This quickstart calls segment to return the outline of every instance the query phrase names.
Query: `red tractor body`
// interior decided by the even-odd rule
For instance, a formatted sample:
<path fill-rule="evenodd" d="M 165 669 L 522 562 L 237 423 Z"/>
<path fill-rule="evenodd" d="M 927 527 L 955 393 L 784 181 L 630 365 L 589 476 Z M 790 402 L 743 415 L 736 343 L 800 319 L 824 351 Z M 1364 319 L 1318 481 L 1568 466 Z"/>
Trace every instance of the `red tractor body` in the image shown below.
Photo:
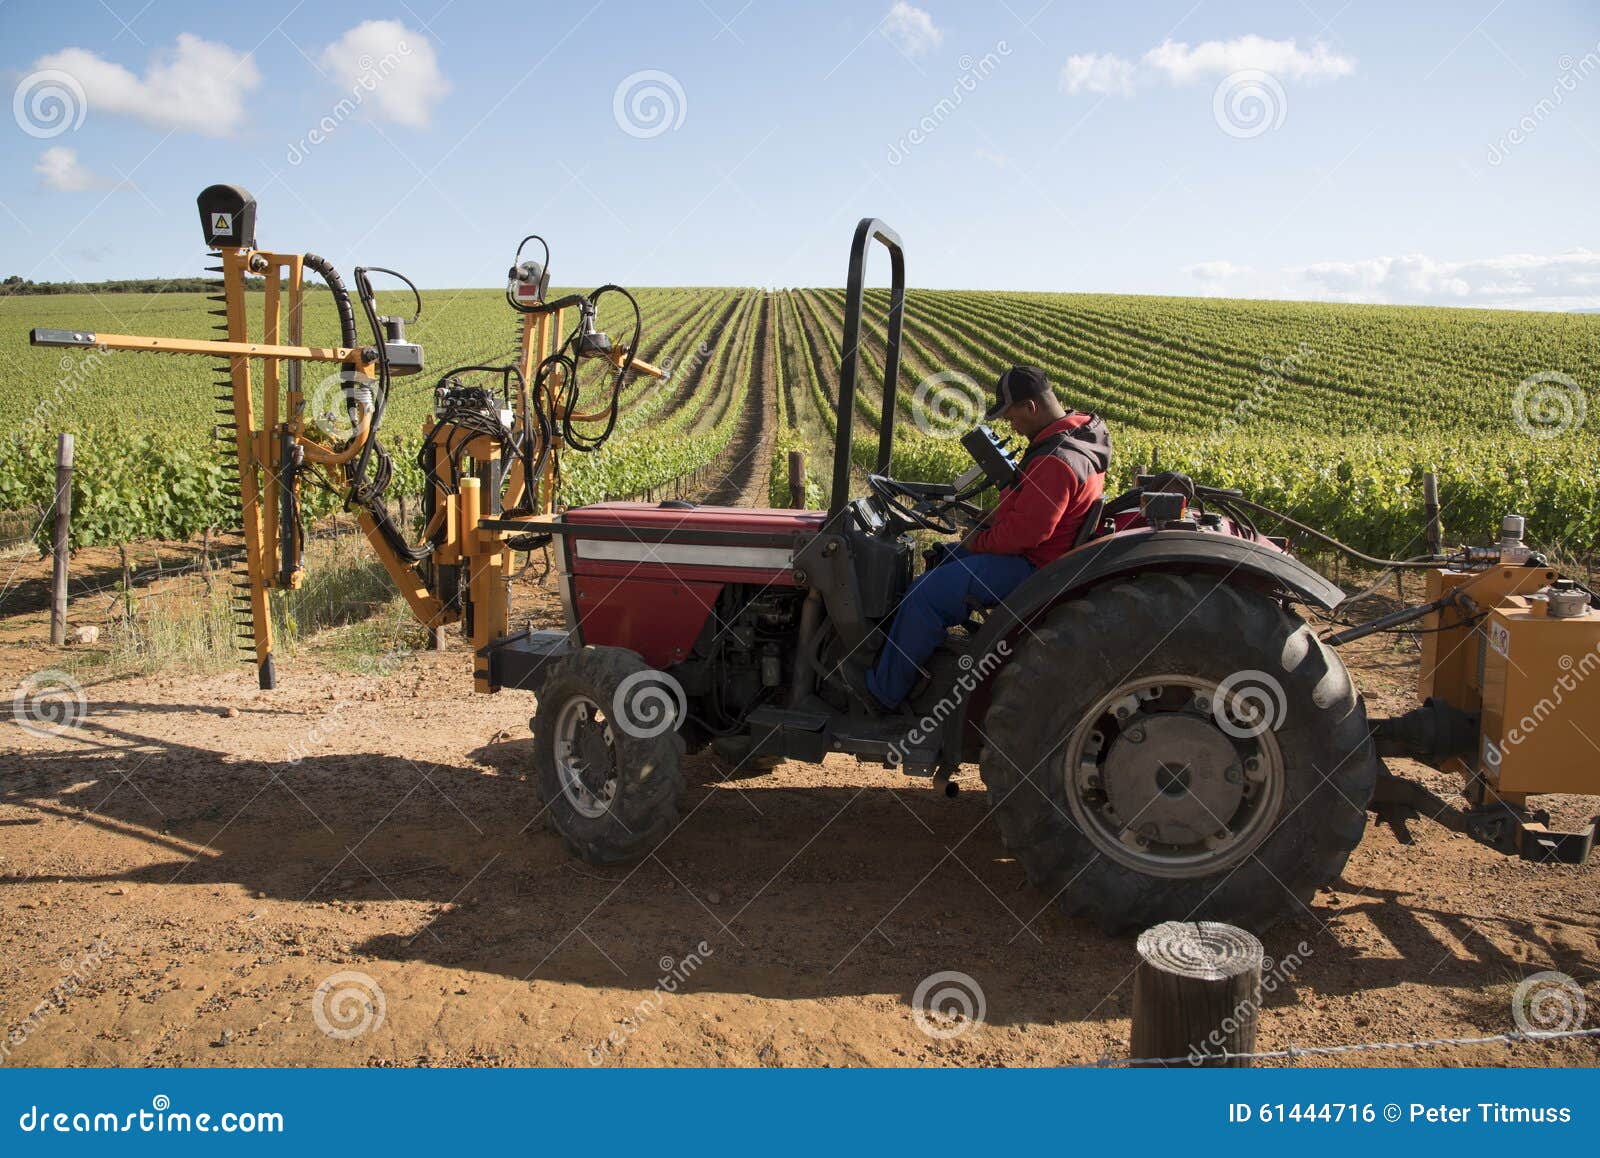
<path fill-rule="evenodd" d="M 622 647 L 638 652 L 651 667 L 666 669 L 686 659 L 727 585 L 744 584 L 770 588 L 794 588 L 794 544 L 821 531 L 826 512 L 619 502 L 607 502 L 568 510 L 562 521 L 575 528 L 564 536 L 562 593 L 569 612 L 569 624 L 584 645 Z M 733 537 L 763 540 L 753 545 L 734 542 Z M 671 541 L 650 541 L 657 534 L 671 535 Z"/>

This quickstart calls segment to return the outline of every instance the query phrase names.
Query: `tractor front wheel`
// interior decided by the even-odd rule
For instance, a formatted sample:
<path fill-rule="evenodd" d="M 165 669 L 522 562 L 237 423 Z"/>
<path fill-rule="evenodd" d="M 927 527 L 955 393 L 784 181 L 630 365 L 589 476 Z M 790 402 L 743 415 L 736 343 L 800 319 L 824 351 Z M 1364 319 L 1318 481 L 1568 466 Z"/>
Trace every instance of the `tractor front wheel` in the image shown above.
<path fill-rule="evenodd" d="M 534 734 L 537 785 L 551 823 L 574 853 L 593 864 L 606 865 L 637 859 L 652 850 L 675 827 L 684 781 L 680 766 L 685 744 L 678 732 L 685 713 L 679 686 L 670 676 L 652 669 L 632 650 L 588 646 L 556 661 L 545 682 L 530 726 Z"/>
<path fill-rule="evenodd" d="M 1304 912 L 1315 889 L 1336 879 L 1362 834 L 1378 768 L 1362 705 L 1339 658 L 1300 620 L 1263 593 L 1213 579 L 1154 573 L 1100 587 L 1051 611 L 998 674 L 984 725 L 982 772 L 1003 837 L 1035 885 L 1058 899 L 1067 914 L 1090 916 L 1113 933 L 1168 920 L 1221 919 L 1259 930 L 1286 916 Z"/>

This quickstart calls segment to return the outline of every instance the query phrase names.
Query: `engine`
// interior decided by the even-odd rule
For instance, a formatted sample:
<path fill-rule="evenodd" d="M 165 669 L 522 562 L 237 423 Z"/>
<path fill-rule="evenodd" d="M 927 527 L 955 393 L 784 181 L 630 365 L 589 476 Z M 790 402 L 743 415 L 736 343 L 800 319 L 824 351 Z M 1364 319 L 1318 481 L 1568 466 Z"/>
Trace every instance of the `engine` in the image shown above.
<path fill-rule="evenodd" d="M 765 702 L 781 703 L 792 677 L 803 592 L 792 587 L 764 587 L 748 584 L 730 584 L 724 587 L 688 659 L 672 669 L 688 696 L 695 701 L 697 722 L 713 735 L 739 729 L 748 711 Z"/>

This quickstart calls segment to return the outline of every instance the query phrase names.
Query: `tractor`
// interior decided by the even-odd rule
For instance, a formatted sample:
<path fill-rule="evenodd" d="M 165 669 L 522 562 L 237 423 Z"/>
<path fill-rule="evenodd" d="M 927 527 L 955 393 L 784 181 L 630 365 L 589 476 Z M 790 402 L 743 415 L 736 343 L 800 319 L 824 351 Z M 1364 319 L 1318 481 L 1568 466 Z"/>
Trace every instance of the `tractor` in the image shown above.
<path fill-rule="evenodd" d="M 424 482 L 422 539 L 413 545 L 384 502 L 394 471 L 379 436 L 393 379 L 422 371 L 423 349 L 406 339 L 407 318 L 378 316 L 370 269 L 355 269 L 356 301 L 322 257 L 257 249 L 254 199 L 236 185 L 212 185 L 196 199 L 206 243 L 220 261 L 221 341 L 34 329 L 33 344 L 219 358 L 222 426 L 237 469 L 245 553 L 235 611 L 261 688 L 276 686 L 268 593 L 303 580 L 301 483 L 319 483 L 342 497 L 417 618 L 435 633 L 456 622 L 472 647 L 475 692 L 533 691 L 534 774 L 550 823 L 577 855 L 600 865 L 640 858 L 679 823 L 686 754 L 710 747 L 746 775 L 839 752 L 901 769 L 952 795 L 962 766 L 977 764 L 1003 842 L 1043 894 L 1114 932 L 1172 919 L 1218 918 L 1258 929 L 1302 910 L 1316 889 L 1336 879 L 1364 831 L 1368 807 L 1404 807 L 1410 786 L 1381 762 L 1405 755 L 1462 777 L 1466 829 L 1499 849 L 1539 861 L 1584 862 L 1596 827 L 1557 833 L 1527 802 L 1537 792 L 1600 792 L 1599 765 L 1575 721 L 1600 719 L 1600 599 L 1524 544 L 1521 518 L 1507 515 L 1499 544 L 1444 553 L 1437 518 L 1428 525 L 1428 555 L 1374 560 L 1236 491 L 1172 474 L 1139 475 L 1131 491 L 1096 502 L 1071 550 L 948 633 L 904 715 L 875 713 L 852 692 L 851 667 L 874 659 L 919 563 L 919 536 L 953 534 L 982 511 L 985 493 L 1016 484 L 1019 467 L 1003 440 L 981 425 L 961 438 L 974 465 L 946 483 L 891 476 L 906 285 L 903 242 L 881 219 L 862 219 L 850 245 L 830 501 L 827 510 L 750 509 L 672 501 L 560 505 L 560 451 L 594 451 L 617 429 L 627 375 L 668 376 L 636 356 L 643 322 L 637 301 L 618 285 L 549 300 L 549 246 L 532 234 L 517 248 L 505 296 L 518 318 L 518 350 L 509 364 L 461 366 L 440 377 L 417 459 Z M 1349 624 L 1345 592 L 1256 527 L 1254 514 L 1354 555 L 1369 567 L 1425 570 L 1429 599 L 1363 624 Z M 1370 721 L 1336 646 L 1421 621 L 1420 707 L 1394 718 Z M 890 270 L 878 442 L 859 495 L 853 441 L 867 258 L 876 242 L 887 251 Z M 512 630 L 508 581 L 518 552 L 549 548 L 558 574 L 565 628 Z M 301 344 L 304 270 L 319 274 L 339 307 L 338 345 Z M 350 421 L 347 435 L 320 431 L 302 373 L 321 362 Z M 631 331 L 614 341 L 596 322 L 608 294 L 630 306 Z M 262 322 L 248 320 L 248 279 L 262 278 Z M 1341 630 L 1314 631 L 1307 614 L 1341 619 Z M 357 303 L 372 337 L 358 338 Z"/>
<path fill-rule="evenodd" d="M 1115 930 L 1175 917 L 1219 917 L 1259 927 L 1296 908 L 1337 875 L 1361 836 L 1380 767 L 1363 705 L 1342 662 L 1296 612 L 1296 604 L 1332 610 L 1344 592 L 1256 530 L 1228 493 L 1159 477 L 1095 507 L 1070 553 L 1036 571 L 1008 598 L 949 633 L 905 716 L 870 713 L 851 693 L 844 666 L 872 658 L 917 565 L 917 532 L 956 533 L 985 490 L 1012 485 L 1017 470 L 1003 443 L 984 426 L 964 437 L 974 468 L 947 484 L 890 477 L 905 296 L 903 243 L 882 220 L 862 220 L 850 248 L 831 498 L 827 511 L 714 507 L 685 502 L 606 502 L 572 508 L 542 523 L 554 542 L 566 629 L 526 633 L 488 651 L 492 683 L 536 691 L 535 774 L 552 823 L 579 856 L 598 864 L 637 859 L 678 823 L 684 755 L 710 745 L 746 772 L 840 752 L 923 775 L 948 792 L 962 763 L 977 763 L 1004 843 L 1043 893 Z M 852 495 L 852 432 L 868 250 L 874 241 L 887 248 L 891 268 L 880 423 L 875 461 L 862 494 Z"/>

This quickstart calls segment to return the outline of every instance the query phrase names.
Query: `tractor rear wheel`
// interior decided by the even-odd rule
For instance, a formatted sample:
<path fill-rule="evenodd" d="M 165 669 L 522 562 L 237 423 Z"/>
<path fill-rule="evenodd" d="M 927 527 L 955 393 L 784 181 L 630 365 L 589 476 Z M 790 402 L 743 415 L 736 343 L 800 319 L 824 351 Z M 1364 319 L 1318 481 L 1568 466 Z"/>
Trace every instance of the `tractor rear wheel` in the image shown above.
<path fill-rule="evenodd" d="M 998 674 L 984 724 L 982 772 L 1005 842 L 1037 887 L 1058 898 L 1065 913 L 1092 917 L 1112 933 L 1169 920 L 1221 919 L 1259 930 L 1305 909 L 1315 889 L 1336 879 L 1362 834 L 1378 767 L 1362 705 L 1340 659 L 1304 624 L 1265 594 L 1209 578 L 1153 573 L 1107 585 L 1052 610 Z"/>
<path fill-rule="evenodd" d="M 652 669 L 634 652 L 619 648 L 586 647 L 558 660 L 545 681 L 530 726 L 535 736 L 535 763 L 538 789 L 552 824 L 575 855 L 601 866 L 637 859 L 652 850 L 675 826 L 685 781 L 679 765 L 685 746 L 678 732 L 685 715 L 681 689 L 670 676 Z"/>

